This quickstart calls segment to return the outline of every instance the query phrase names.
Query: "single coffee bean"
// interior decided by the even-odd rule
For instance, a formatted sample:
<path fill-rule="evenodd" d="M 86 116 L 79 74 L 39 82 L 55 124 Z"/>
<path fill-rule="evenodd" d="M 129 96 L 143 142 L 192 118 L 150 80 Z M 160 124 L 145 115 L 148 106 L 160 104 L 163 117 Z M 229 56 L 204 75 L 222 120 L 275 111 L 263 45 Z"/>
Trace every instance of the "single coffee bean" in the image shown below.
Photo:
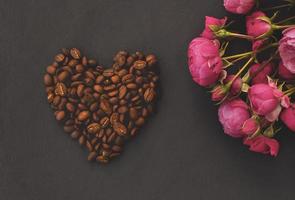
<path fill-rule="evenodd" d="M 75 59 L 77 59 L 77 60 L 81 58 L 81 54 L 79 50 L 76 48 L 72 48 L 70 51 L 71 56 Z"/>
<path fill-rule="evenodd" d="M 90 114 L 89 111 L 83 111 L 79 113 L 78 118 L 79 121 L 85 121 L 89 118 Z"/>
<path fill-rule="evenodd" d="M 49 86 L 53 84 L 53 80 L 51 76 L 49 74 L 45 74 L 44 79 L 44 84 L 47 86 Z"/>
<path fill-rule="evenodd" d="M 58 111 L 56 114 L 56 120 L 60 121 L 64 119 L 65 117 L 65 112 L 63 111 Z"/>
<path fill-rule="evenodd" d="M 59 54 L 55 56 L 55 61 L 59 63 L 63 61 L 64 61 L 65 57 L 65 55 L 61 54 Z"/>

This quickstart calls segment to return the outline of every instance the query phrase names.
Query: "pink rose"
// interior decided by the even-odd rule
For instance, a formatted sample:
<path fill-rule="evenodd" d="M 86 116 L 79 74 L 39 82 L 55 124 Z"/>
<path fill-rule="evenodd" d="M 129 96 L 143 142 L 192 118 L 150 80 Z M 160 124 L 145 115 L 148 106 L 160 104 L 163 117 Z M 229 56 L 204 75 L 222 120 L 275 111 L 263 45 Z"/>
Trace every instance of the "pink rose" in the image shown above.
<path fill-rule="evenodd" d="M 218 111 L 219 120 L 223 127 L 225 133 L 233 137 L 243 137 L 244 135 L 242 132 L 242 128 L 245 121 L 250 117 L 248 105 L 243 101 L 240 99 L 233 99 L 235 100 L 227 101 L 221 104 Z"/>
<path fill-rule="evenodd" d="M 188 51 L 188 59 L 189 69 L 193 79 L 195 82 L 202 86 L 209 86 L 213 84 L 217 81 L 222 70 L 223 64 L 222 60 L 219 54 L 219 47 L 220 45 L 218 41 L 214 40 L 214 41 L 204 38 L 198 37 L 191 41 Z"/>
<path fill-rule="evenodd" d="M 268 79 L 267 76 L 269 76 L 273 73 L 274 65 L 273 63 L 269 63 L 264 66 L 263 69 L 260 70 L 260 66 L 265 64 L 264 63 L 263 61 L 261 64 L 255 64 L 250 67 L 249 71 L 251 78 L 252 76 L 251 83 L 253 84 L 264 83 L 268 83 Z"/>
<path fill-rule="evenodd" d="M 262 17 L 266 17 L 266 16 L 263 12 L 259 11 L 257 11 L 246 17 L 246 24 L 247 34 L 254 37 L 255 38 L 266 36 L 272 33 L 272 25 L 268 22 L 265 21 L 260 18 Z"/>
<path fill-rule="evenodd" d="M 252 51 L 256 51 L 261 49 L 265 44 L 267 40 L 265 39 L 259 39 L 261 40 L 257 40 L 253 41 L 252 46 Z"/>
<path fill-rule="evenodd" d="M 294 80 L 295 78 L 295 73 L 291 73 L 284 65 L 282 62 L 280 62 L 278 70 L 278 72 L 280 76 L 281 77 L 286 80 Z"/>
<path fill-rule="evenodd" d="M 293 105 L 288 108 L 284 109 L 281 114 L 280 118 L 283 122 L 290 130 L 295 131 L 295 106 Z"/>
<path fill-rule="evenodd" d="M 287 29 L 284 31 L 283 32 L 283 38 L 280 40 L 279 45 L 279 51 L 282 61 L 284 65 L 291 73 L 295 73 L 295 27 Z"/>
<path fill-rule="evenodd" d="M 214 101 L 221 101 L 227 94 L 227 93 L 226 89 L 224 85 L 219 85 L 215 87 L 211 92 L 211 100 Z"/>
<path fill-rule="evenodd" d="M 243 83 L 241 78 L 239 77 L 237 77 L 233 82 L 231 86 L 230 91 L 231 96 L 234 96 L 240 93 L 242 87 L 242 83 Z M 227 83 L 233 80 L 235 76 L 236 75 L 230 75 L 225 79 L 225 83 Z"/>
<path fill-rule="evenodd" d="M 255 152 L 266 154 L 269 154 L 276 157 L 279 151 L 279 144 L 277 140 L 266 137 L 261 135 L 252 139 L 245 138 L 244 140 L 244 144 L 248 146 L 249 146 L 249 150 Z"/>
<path fill-rule="evenodd" d="M 225 25 L 227 19 L 226 17 L 222 19 L 218 19 L 213 17 L 207 16 L 206 15 L 205 24 L 205 28 L 201 36 L 209 39 L 213 39 L 215 38 L 214 31 L 212 30 L 216 30 L 216 31 L 221 28 Z"/>
<path fill-rule="evenodd" d="M 224 0 L 224 6 L 227 11 L 237 14 L 245 14 L 249 12 L 254 6 L 256 2 L 256 0 Z"/>
<path fill-rule="evenodd" d="M 246 135 L 251 135 L 253 134 L 260 129 L 259 123 L 257 122 L 258 121 L 252 118 L 249 118 L 249 119 L 245 121 L 242 128 L 242 132 Z"/>
<path fill-rule="evenodd" d="M 251 86 L 248 91 L 248 97 L 250 101 L 253 111 L 259 115 L 266 116 L 264 117 L 271 118 L 273 120 L 274 117 L 278 117 L 280 110 L 279 108 L 281 108 L 280 105 L 281 98 L 283 97 L 283 93 L 275 87 L 271 87 L 270 85 L 266 84 L 256 84 L 252 86 Z"/>
<path fill-rule="evenodd" d="M 242 79 L 239 77 L 236 78 L 232 83 L 230 87 L 231 88 L 227 88 L 227 84 L 234 79 L 235 75 L 229 75 L 224 81 L 224 85 L 219 85 L 214 88 L 211 92 L 211 100 L 214 101 L 219 101 L 223 100 L 226 96 L 227 94 L 229 98 L 239 94 L 241 90 L 242 86 Z"/>

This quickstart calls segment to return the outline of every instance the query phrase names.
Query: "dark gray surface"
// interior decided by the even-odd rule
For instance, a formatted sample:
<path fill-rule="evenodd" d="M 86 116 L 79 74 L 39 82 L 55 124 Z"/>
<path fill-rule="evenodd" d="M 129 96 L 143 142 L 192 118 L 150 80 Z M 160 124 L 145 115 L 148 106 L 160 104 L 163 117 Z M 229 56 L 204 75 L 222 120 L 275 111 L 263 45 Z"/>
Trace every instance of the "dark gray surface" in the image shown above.
<path fill-rule="evenodd" d="M 225 136 L 217 120 L 216 107 L 211 103 L 205 90 L 193 84 L 188 71 L 186 61 L 186 51 L 188 42 L 202 30 L 204 15 L 213 15 L 221 17 L 224 13 L 220 0 L 203 1 L 199 0 L 89 0 L 85 1 L 71 0 L 64 1 L 58 0 L 44 1 L 30 0 L 22 1 L 0 0 L 0 114 L 0 200 L 36 200 L 95 199 L 146 200 L 157 199 L 161 200 L 188 199 L 269 199 L 294 199 L 295 175 L 295 135 L 287 132 L 281 134 L 282 148 L 277 159 L 249 152 L 239 141 Z M 158 113 L 145 127 L 137 138 L 128 144 L 122 156 L 106 166 L 88 163 L 86 159 L 86 152 L 67 136 L 56 122 L 46 101 L 42 81 L 43 72 L 60 47 L 79 47 L 89 56 L 99 59 L 101 63 L 107 65 L 116 51 L 122 49 L 133 51 L 140 48 L 145 52 L 154 52 L 160 57 L 162 97 L 158 103 Z"/>

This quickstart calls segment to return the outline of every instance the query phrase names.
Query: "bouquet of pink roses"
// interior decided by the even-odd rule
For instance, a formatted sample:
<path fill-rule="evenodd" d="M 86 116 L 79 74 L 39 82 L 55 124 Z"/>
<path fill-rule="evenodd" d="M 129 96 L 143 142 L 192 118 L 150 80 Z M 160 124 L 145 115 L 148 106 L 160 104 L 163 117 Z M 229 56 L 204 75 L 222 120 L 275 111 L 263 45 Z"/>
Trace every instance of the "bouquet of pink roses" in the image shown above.
<path fill-rule="evenodd" d="M 216 102 L 219 106 L 218 112 L 219 120 L 223 127 L 225 133 L 230 136 L 236 138 L 242 138 L 244 143 L 252 151 L 277 156 L 279 149 L 279 144 L 275 136 L 280 130 L 283 123 L 291 130 L 295 132 L 295 103 L 292 99 L 295 89 L 295 18 L 294 14 L 295 0 L 281 0 L 273 7 L 265 6 L 263 0 L 224 0 L 224 6 L 226 10 L 232 13 L 245 16 L 246 26 L 246 33 L 231 31 L 236 23 L 232 21 L 230 22 L 228 16 L 221 19 L 206 16 L 205 29 L 200 36 L 192 40 L 189 46 L 188 53 L 188 59 L 189 69 L 193 79 L 197 84 L 210 89 L 212 101 Z M 233 55 L 227 55 L 231 44 L 236 40 L 247 40 L 252 48 Z"/>

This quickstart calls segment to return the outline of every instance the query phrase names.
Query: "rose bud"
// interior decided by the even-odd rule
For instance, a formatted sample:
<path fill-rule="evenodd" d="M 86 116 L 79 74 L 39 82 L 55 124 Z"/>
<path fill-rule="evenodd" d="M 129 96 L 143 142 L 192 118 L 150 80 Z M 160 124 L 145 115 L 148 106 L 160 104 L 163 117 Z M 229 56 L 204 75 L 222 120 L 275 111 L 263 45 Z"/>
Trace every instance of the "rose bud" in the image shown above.
<path fill-rule="evenodd" d="M 218 112 L 219 120 L 223 127 L 225 133 L 233 137 L 243 137 L 244 133 L 242 131 L 243 124 L 244 124 L 246 120 L 250 118 L 249 108 L 247 104 L 243 101 L 240 99 L 233 99 L 235 100 L 226 101 L 220 105 Z"/>
<path fill-rule="evenodd" d="M 295 73 L 291 73 L 284 65 L 282 62 L 280 62 L 278 70 L 278 75 L 279 73 L 280 77 L 286 80 L 294 80 L 295 78 Z"/>
<path fill-rule="evenodd" d="M 261 49 L 263 46 L 264 48 L 264 46 L 267 41 L 267 39 L 259 39 L 261 40 L 257 40 L 253 41 L 252 46 L 252 51 L 256 52 L 256 51 Z"/>
<path fill-rule="evenodd" d="M 262 12 L 261 11 L 257 11 L 246 17 L 246 24 L 247 34 L 255 38 L 264 38 L 272 34 L 273 31 L 272 28 L 271 20 Z"/>
<path fill-rule="evenodd" d="M 268 83 L 268 79 L 267 77 L 271 75 L 273 73 L 274 65 L 273 63 L 269 63 L 265 64 L 265 62 L 260 63 L 262 64 L 255 64 L 250 67 L 249 72 L 251 79 L 251 81 L 252 85 L 260 83 L 264 83 L 266 84 Z M 261 66 L 264 65 L 266 66 Z M 261 68 L 263 69 L 260 69 Z"/>
<path fill-rule="evenodd" d="M 249 119 L 245 121 L 242 128 L 242 132 L 246 135 L 250 135 L 249 136 L 254 134 L 258 131 L 260 130 L 260 126 L 257 120 L 253 118 L 249 118 Z"/>
<path fill-rule="evenodd" d="M 223 85 L 217 85 L 211 92 L 211 100 L 214 101 L 219 101 L 223 100 L 226 96 L 227 94 L 227 90 L 225 86 Z"/>
<path fill-rule="evenodd" d="M 213 17 L 207 16 L 206 15 L 205 24 L 205 28 L 201 35 L 201 36 L 205 38 L 212 39 L 216 38 L 214 32 L 218 31 L 218 30 L 222 29 L 225 24 L 227 19 L 226 17 L 222 19 L 218 19 Z"/>
<path fill-rule="evenodd" d="M 243 81 L 242 80 L 240 77 L 237 77 L 232 83 L 230 87 L 230 92 L 231 96 L 233 96 L 238 95 L 241 91 Z M 235 75 L 230 75 L 225 79 L 225 83 L 228 83 L 234 79 Z"/>
<path fill-rule="evenodd" d="M 295 132 L 295 106 L 293 105 L 291 106 L 290 107 L 283 110 L 280 116 L 280 118 L 287 127 L 291 130 Z"/>
<path fill-rule="evenodd" d="M 284 65 L 291 73 L 295 73 L 295 27 L 291 28 L 290 28 L 283 31 L 283 38 L 280 40 L 279 45 L 279 50 L 280 56 Z"/>
<path fill-rule="evenodd" d="M 254 6 L 256 2 L 256 0 L 224 0 L 224 6 L 227 11 L 237 14 L 245 14 L 249 12 Z"/>
<path fill-rule="evenodd" d="M 188 59 L 189 69 L 193 79 L 195 82 L 202 86 L 209 86 L 213 84 L 217 81 L 222 70 L 223 64 L 222 60 L 219 54 L 219 47 L 220 45 L 218 41 L 214 40 L 214 41 L 204 38 L 199 37 L 192 40 L 189 46 L 188 53 Z"/>
<path fill-rule="evenodd" d="M 229 75 L 224 81 L 224 85 L 217 85 L 211 92 L 211 100 L 214 101 L 219 101 L 223 100 L 226 96 L 231 97 L 238 95 L 241 91 L 242 85 L 242 79 L 239 77 L 235 77 L 235 75 Z M 236 79 L 234 80 L 233 80 L 234 78 Z"/>
<path fill-rule="evenodd" d="M 279 144 L 277 140 L 260 135 L 260 136 L 250 139 L 249 138 L 245 138 L 243 143 L 248 146 L 249 146 L 249 150 L 255 152 L 266 154 L 269 154 L 276 157 L 279 151 Z"/>

